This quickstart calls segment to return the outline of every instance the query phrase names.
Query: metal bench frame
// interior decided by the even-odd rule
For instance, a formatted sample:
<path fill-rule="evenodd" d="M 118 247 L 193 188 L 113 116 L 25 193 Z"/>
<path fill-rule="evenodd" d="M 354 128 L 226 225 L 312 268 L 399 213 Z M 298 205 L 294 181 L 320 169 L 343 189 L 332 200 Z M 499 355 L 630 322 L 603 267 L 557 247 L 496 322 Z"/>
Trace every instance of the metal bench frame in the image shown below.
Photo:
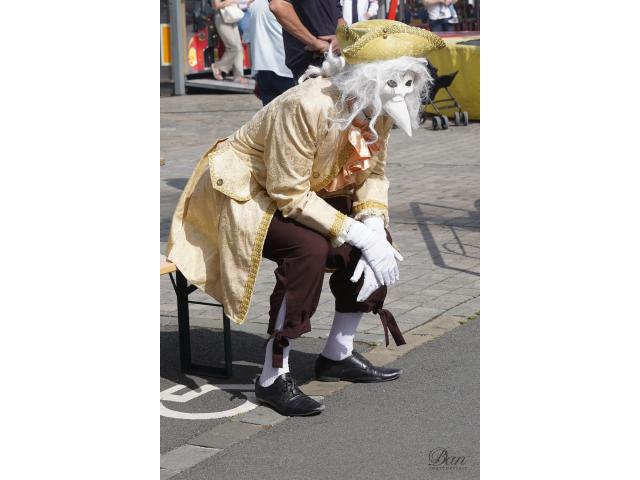
<path fill-rule="evenodd" d="M 176 295 L 177 301 L 179 332 L 179 340 L 180 362 L 181 370 L 185 373 L 201 376 L 220 378 L 231 378 L 232 372 L 231 335 L 230 320 L 224 312 L 224 306 L 220 304 L 195 301 L 189 300 L 189 295 L 198 288 L 194 285 L 189 285 L 186 279 L 178 269 L 175 269 L 176 276 L 175 281 L 171 271 L 169 275 Z M 222 308 L 223 319 L 224 367 L 217 367 L 192 363 L 191 352 L 191 346 L 189 312 L 189 304 L 197 304 L 218 307 Z"/>

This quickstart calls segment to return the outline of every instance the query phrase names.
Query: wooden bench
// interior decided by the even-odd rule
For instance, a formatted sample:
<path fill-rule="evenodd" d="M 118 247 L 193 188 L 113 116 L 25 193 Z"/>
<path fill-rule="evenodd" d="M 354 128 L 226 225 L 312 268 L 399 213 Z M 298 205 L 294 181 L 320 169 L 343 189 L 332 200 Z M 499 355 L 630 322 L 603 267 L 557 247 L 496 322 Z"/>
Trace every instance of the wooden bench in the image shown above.
<path fill-rule="evenodd" d="M 160 275 L 169 274 L 176 295 L 178 315 L 180 362 L 181 370 L 185 373 L 220 378 L 230 378 L 232 374 L 231 339 L 230 319 L 225 315 L 223 305 L 189 300 L 189 295 L 198 288 L 193 285 L 189 285 L 186 279 L 173 263 L 161 254 L 160 259 Z M 224 367 L 218 367 L 196 364 L 191 361 L 191 348 L 189 314 L 189 303 L 213 306 L 222 308 L 223 319 Z"/>

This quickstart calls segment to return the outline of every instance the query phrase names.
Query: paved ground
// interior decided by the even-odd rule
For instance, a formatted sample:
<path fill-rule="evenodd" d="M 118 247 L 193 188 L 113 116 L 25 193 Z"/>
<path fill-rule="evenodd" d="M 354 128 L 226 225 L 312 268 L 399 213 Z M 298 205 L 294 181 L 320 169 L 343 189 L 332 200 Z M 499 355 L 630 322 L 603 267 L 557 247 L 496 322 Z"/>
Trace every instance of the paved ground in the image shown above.
<path fill-rule="evenodd" d="M 162 400 L 163 407 L 183 413 L 192 413 L 217 412 L 238 407 L 249 398 L 253 398 L 253 384 L 255 377 L 259 375 L 264 357 L 264 340 L 258 335 L 235 332 L 232 339 L 234 359 L 233 379 L 215 381 L 215 385 L 224 390 L 208 392 L 183 403 Z M 182 374 L 179 368 L 177 326 L 161 327 L 161 370 L 160 386 L 162 392 L 171 391 L 177 384 L 186 387 L 175 393 L 182 394 L 189 390 L 196 390 L 210 382 L 206 379 Z M 228 417 L 187 419 L 161 416 L 161 437 L 160 452 L 164 454 L 186 443 L 195 436 L 228 421 Z M 303 384 L 312 379 L 313 373 L 312 368 L 318 351 L 322 349 L 324 341 L 319 339 L 301 338 L 296 343 L 289 362 L 297 367 L 292 373 L 298 384 Z M 193 360 L 200 363 L 210 363 L 223 362 L 221 336 L 215 329 L 195 328 L 192 333 L 192 346 L 194 354 Z M 247 385 L 244 390 L 225 390 L 225 385 L 239 385 Z M 372 346 L 359 342 L 356 347 L 360 352 L 369 350 Z"/>
<path fill-rule="evenodd" d="M 454 329 L 479 310 L 479 123 L 446 131 L 418 130 L 410 140 L 399 129 L 392 132 L 387 172 L 391 182 L 390 200 L 392 233 L 406 260 L 401 263 L 401 283 L 390 290 L 386 305 L 394 314 L 401 329 L 419 342 L 430 340 L 407 356 L 402 390 L 413 395 L 401 410 L 390 408 L 403 397 L 396 388 L 382 387 L 379 399 L 352 385 L 314 382 L 304 387 L 308 394 L 325 396 L 328 407 L 346 395 L 365 407 L 353 414 L 385 410 L 377 432 L 389 431 L 393 440 L 401 436 L 395 426 L 409 428 L 406 438 L 418 443 L 400 451 L 395 440 L 386 447 L 399 455 L 394 470 L 378 465 L 366 478 L 477 478 L 477 396 L 474 389 L 479 365 L 473 349 L 477 347 L 477 330 L 464 326 L 466 334 L 453 332 L 447 347 L 438 348 L 430 330 L 427 336 L 411 335 L 423 328 L 434 328 L 440 333 Z M 230 382 L 216 382 L 217 391 L 204 379 L 182 376 L 177 367 L 177 324 L 175 299 L 168 276 L 161 277 L 161 383 L 163 416 L 161 422 L 162 478 L 213 478 L 241 478 L 238 459 L 233 452 L 282 432 L 281 438 L 290 441 L 301 420 L 286 420 L 265 407 L 254 408 L 250 403 L 253 398 L 251 382 L 260 369 L 267 321 L 268 300 L 273 284 L 273 264 L 265 259 L 258 278 L 249 320 L 244 326 L 233 325 L 234 377 Z M 161 169 L 161 249 L 163 253 L 171 217 L 181 191 L 201 154 L 218 138 L 226 137 L 260 109 L 260 102 L 251 95 L 227 94 L 161 98 L 161 156 L 166 160 Z M 312 363 L 330 327 L 333 309 L 332 297 L 326 284 L 310 332 L 295 342 L 292 363 L 296 379 L 302 384 L 311 378 Z M 196 361 L 216 362 L 220 360 L 220 310 L 192 304 L 191 313 Z M 464 456 L 475 466 L 459 470 L 440 471 L 443 476 L 435 476 L 433 469 L 428 469 L 428 452 L 437 446 L 450 447 L 449 455 Z M 345 435 L 340 428 L 340 407 L 311 420 L 320 442 L 326 447 L 330 439 Z M 357 337 L 359 350 L 365 351 L 383 342 L 383 333 L 378 318 L 370 314 L 362 320 Z M 406 348 L 375 348 L 368 353 L 380 365 L 407 352 Z M 205 417 L 248 404 L 251 411 L 230 418 L 170 418 L 175 417 Z M 360 416 L 358 426 L 348 432 L 355 439 L 373 434 L 377 431 Z M 387 457 L 386 451 L 375 447 L 367 458 Z M 298 455 L 290 460 L 300 469 L 310 467 Z M 192 299 L 210 300 L 196 291 Z M 315 468 L 329 468 L 316 459 Z M 344 478 L 362 478 L 354 471 Z M 305 478 L 342 478 L 322 475 Z M 401 460 L 410 463 L 398 470 Z"/>
<path fill-rule="evenodd" d="M 242 479 L 279 480 L 283 478 L 337 480 L 401 479 L 406 480 L 470 480 L 479 478 L 479 318 L 421 345 L 390 365 L 402 367 L 405 372 L 399 381 L 372 385 L 354 384 L 325 399 L 326 411 L 317 417 L 298 418 L 277 424 L 268 431 L 260 431 L 244 441 L 228 447 L 172 478 L 176 480 L 238 480 Z"/>

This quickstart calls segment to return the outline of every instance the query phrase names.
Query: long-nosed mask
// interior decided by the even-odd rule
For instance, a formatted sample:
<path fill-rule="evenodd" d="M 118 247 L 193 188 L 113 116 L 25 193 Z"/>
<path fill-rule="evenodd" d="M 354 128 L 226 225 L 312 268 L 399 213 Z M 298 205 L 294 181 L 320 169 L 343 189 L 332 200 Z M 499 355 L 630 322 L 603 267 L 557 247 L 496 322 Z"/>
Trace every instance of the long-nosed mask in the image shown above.
<path fill-rule="evenodd" d="M 414 91 L 414 72 L 405 72 L 404 74 L 394 75 L 394 78 L 388 79 L 384 85 L 380 96 L 384 112 L 394 120 L 397 126 L 405 132 L 408 136 L 412 136 L 412 124 L 407 103 L 405 97 Z"/>

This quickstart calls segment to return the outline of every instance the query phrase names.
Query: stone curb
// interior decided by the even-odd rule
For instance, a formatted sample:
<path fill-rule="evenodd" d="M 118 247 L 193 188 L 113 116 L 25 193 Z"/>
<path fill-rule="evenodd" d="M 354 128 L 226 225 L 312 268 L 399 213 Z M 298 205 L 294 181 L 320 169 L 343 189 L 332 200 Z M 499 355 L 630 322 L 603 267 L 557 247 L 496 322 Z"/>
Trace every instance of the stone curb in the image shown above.
<path fill-rule="evenodd" d="M 217 426 L 193 438 L 183 445 L 161 455 L 161 480 L 167 479 L 222 451 L 223 449 L 255 435 L 262 431 L 266 431 L 289 418 L 281 415 L 270 408 L 260 405 L 256 409 L 230 418 L 230 421 Z M 426 323 L 404 333 L 406 344 L 392 348 L 378 345 L 362 355 L 376 365 L 384 366 L 402 357 L 414 349 L 460 326 L 476 316 L 470 317 L 443 315 L 434 318 Z M 299 387 L 306 394 L 313 397 L 326 397 L 343 389 L 352 383 L 343 381 L 335 382 L 322 382 L 313 380 Z"/>

